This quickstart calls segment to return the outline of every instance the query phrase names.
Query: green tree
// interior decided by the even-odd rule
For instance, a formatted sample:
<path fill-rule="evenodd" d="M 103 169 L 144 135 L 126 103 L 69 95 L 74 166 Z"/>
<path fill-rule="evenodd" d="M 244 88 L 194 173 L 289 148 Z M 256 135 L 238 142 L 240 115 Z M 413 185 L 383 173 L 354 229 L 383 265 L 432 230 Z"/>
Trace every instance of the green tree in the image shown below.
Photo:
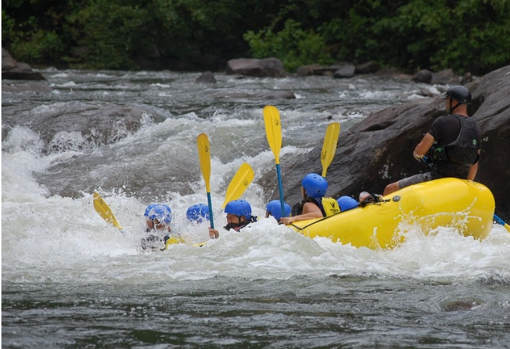
<path fill-rule="evenodd" d="M 276 57 L 280 59 L 284 65 L 285 69 L 289 71 L 294 71 L 300 66 L 313 63 L 326 64 L 330 64 L 334 62 L 323 37 L 311 30 L 306 31 L 301 28 L 301 24 L 290 19 L 285 22 L 284 28 L 276 34 L 270 30 L 263 30 L 256 33 L 249 31 L 243 36 L 250 44 L 252 56 L 257 58 Z"/>
<path fill-rule="evenodd" d="M 10 51 L 16 59 L 29 63 L 52 64 L 66 63 L 72 67 L 98 69 L 136 69 L 144 62 L 155 57 L 166 69 L 208 70 L 222 70 L 228 59 L 253 56 L 260 58 L 274 56 L 282 60 L 287 70 L 293 71 L 300 65 L 314 63 L 326 64 L 344 59 L 358 64 L 372 59 L 383 65 L 404 68 L 411 72 L 424 68 L 436 71 L 452 67 L 458 73 L 469 71 L 475 74 L 482 74 L 510 63 L 510 0 L 251 0 L 218 0 L 213 2 L 204 0 L 7 0 L 2 3 L 2 45 Z"/>
<path fill-rule="evenodd" d="M 65 60 L 75 67 L 94 69 L 138 69 L 132 58 L 142 46 L 144 42 L 143 19 L 146 15 L 145 11 L 129 1 L 117 0 L 89 0 L 86 5 L 68 17 L 66 28 L 75 41 L 75 45 L 70 55 L 66 56 Z"/>

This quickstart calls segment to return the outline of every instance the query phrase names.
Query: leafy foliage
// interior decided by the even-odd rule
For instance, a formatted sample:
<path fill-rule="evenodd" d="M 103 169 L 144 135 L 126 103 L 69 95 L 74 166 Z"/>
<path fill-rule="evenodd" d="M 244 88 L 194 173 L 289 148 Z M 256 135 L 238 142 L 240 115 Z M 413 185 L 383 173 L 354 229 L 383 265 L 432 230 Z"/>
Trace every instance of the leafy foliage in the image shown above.
<path fill-rule="evenodd" d="M 294 71 L 300 66 L 307 64 L 317 63 L 322 64 L 329 64 L 334 62 L 328 50 L 327 46 L 323 37 L 315 33 L 313 30 L 305 31 L 301 29 L 301 24 L 290 19 L 285 22 L 284 29 L 277 33 L 268 30 L 255 33 L 249 30 L 244 36 L 250 45 L 254 58 L 278 57 L 283 63 L 286 70 L 290 71 Z"/>
<path fill-rule="evenodd" d="M 301 65 L 313 63 L 329 64 L 335 61 L 350 61 L 357 63 L 374 60 L 385 66 L 394 66 L 413 71 L 425 68 L 436 71 L 451 68 L 460 73 L 470 71 L 475 74 L 481 74 L 510 63 L 510 2 L 506 0 L 298 0 L 287 1 L 267 0 L 218 0 L 213 2 L 201 0 L 5 0 L 2 7 L 2 45 L 10 51 L 16 59 L 30 63 L 65 64 L 70 67 L 100 69 L 137 69 L 154 61 L 154 67 L 173 69 L 223 69 L 228 59 L 251 56 L 261 58 L 272 56 L 281 59 L 287 70 L 292 71 Z"/>
<path fill-rule="evenodd" d="M 67 56 L 63 58 L 77 67 L 85 67 L 93 69 L 129 69 L 138 68 L 132 59 L 144 41 L 140 28 L 142 28 L 145 11 L 127 1 L 117 0 L 90 0 L 88 5 L 68 17 L 67 30 L 73 33 L 77 45 L 73 56 Z"/>

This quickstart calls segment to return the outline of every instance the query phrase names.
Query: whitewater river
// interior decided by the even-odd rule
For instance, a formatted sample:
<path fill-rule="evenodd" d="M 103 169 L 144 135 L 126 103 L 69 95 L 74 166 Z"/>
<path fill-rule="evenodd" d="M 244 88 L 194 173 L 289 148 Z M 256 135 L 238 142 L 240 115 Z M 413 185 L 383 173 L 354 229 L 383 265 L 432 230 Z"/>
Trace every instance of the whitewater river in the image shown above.
<path fill-rule="evenodd" d="M 444 90 L 444 86 L 430 86 L 372 76 L 360 76 L 344 80 L 320 77 L 269 79 L 238 78 L 216 73 L 217 85 L 195 84 L 198 73 L 148 72 L 76 71 L 42 70 L 52 92 L 2 92 L 2 348 L 242 348 L 510 348 L 510 235 L 500 226 L 495 226 L 484 242 L 462 237 L 450 229 L 438 229 L 427 236 L 418 229 L 410 229 L 404 244 L 392 250 L 373 250 L 337 244 L 325 239 L 308 239 L 264 217 L 264 207 L 271 196 L 257 179 L 269 171 L 275 171 L 274 157 L 266 141 L 262 111 L 264 105 L 275 105 L 281 112 L 283 143 L 280 155 L 305 153 L 322 142 L 327 125 L 332 121 L 341 122 L 343 132 L 367 116 L 370 112 Z M 186 222 L 185 211 L 192 204 L 207 201 L 205 184 L 200 173 L 196 137 L 204 131 L 211 142 L 211 193 L 216 227 L 225 225 L 225 217 L 220 210 L 228 183 L 241 163 L 248 162 L 255 171 L 255 179 L 242 197 L 250 202 L 261 221 L 240 234 L 221 231 L 221 237 L 200 248 L 179 244 L 163 252 L 145 253 L 138 247 L 144 228 L 143 211 L 150 202 L 166 202 L 172 207 L 174 227 L 196 242 L 207 241 L 207 224 L 195 226 Z M 116 108 L 144 111 L 140 128 L 131 133 L 120 126 L 107 141 L 90 141 L 71 128 L 88 115 L 103 116 Z M 92 196 L 97 189 L 116 215 L 124 233 L 106 223 L 93 209 Z M 65 121 L 49 145 L 42 135 L 52 128 L 53 116 Z M 267 92 L 291 91 L 298 98 L 267 100 Z M 30 128 L 39 117 L 46 121 L 36 131 Z"/>

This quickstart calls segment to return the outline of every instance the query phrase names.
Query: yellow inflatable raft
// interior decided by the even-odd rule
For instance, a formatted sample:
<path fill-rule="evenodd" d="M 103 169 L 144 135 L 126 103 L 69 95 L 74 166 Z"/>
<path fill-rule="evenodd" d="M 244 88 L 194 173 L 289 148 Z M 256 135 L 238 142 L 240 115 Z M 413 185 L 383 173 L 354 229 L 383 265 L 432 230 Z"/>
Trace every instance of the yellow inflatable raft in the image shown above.
<path fill-rule="evenodd" d="M 367 247 L 372 249 L 385 248 L 391 248 L 403 241 L 404 235 L 408 229 L 419 226 L 425 234 L 438 227 L 445 227 L 454 228 L 461 234 L 465 236 L 472 236 L 477 239 L 483 239 L 487 237 L 492 228 L 495 205 L 494 197 L 489 189 L 480 183 L 452 178 L 445 178 L 409 186 L 384 197 L 382 202 L 368 204 L 364 207 L 359 207 L 324 218 L 295 222 L 289 225 L 297 232 L 310 238 L 325 237 L 333 241 L 358 247 Z"/>

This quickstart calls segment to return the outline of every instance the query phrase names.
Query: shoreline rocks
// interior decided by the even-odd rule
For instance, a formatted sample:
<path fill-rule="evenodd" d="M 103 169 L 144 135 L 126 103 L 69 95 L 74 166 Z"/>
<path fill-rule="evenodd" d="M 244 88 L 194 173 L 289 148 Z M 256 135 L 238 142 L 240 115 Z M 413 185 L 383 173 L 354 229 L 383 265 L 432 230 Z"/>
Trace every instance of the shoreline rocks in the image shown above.
<path fill-rule="evenodd" d="M 18 62 L 12 57 L 8 51 L 2 48 L 2 80 L 6 79 L 17 80 L 38 80 L 36 81 L 46 80 L 42 74 L 38 72 L 33 71 L 31 67 L 27 63 Z"/>

